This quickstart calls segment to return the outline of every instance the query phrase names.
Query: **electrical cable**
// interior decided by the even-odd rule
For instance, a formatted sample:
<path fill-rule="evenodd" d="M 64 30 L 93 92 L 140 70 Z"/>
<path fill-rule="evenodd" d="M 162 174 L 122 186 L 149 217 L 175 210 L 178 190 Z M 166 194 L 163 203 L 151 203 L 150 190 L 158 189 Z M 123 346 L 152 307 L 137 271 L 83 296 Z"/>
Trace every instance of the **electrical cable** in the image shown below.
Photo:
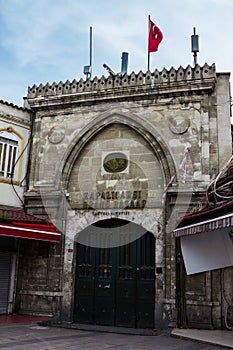
<path fill-rule="evenodd" d="M 31 135 L 28 139 L 27 143 L 21 153 L 16 160 L 12 168 L 11 176 L 10 180 L 11 178 L 11 185 L 15 193 L 22 205 L 24 208 L 24 203 L 17 192 L 14 185 L 13 181 L 14 171 L 16 166 L 20 159 L 23 155 L 27 148 L 31 140 Z M 22 183 L 23 179 L 21 182 Z"/>
<path fill-rule="evenodd" d="M 217 183 L 218 181 L 221 176 L 226 168 L 228 168 L 229 164 L 232 162 L 233 158 L 233 156 L 231 156 L 230 160 L 229 160 L 219 173 L 214 181 L 214 186 L 213 190 L 215 195 L 220 198 L 225 199 L 232 199 L 233 197 L 233 196 L 223 196 L 218 193 L 217 192 L 217 187 L 216 189 Z"/>

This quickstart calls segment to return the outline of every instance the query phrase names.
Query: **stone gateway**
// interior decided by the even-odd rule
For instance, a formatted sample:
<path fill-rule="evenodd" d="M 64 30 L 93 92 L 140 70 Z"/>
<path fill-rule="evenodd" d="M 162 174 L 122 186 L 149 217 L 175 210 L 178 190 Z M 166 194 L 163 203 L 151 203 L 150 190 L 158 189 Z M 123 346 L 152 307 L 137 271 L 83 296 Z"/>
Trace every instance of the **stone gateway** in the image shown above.
<path fill-rule="evenodd" d="M 30 87 L 26 99 L 33 112 L 33 140 L 29 173 L 29 188 L 25 195 L 27 212 L 48 219 L 62 232 L 62 243 L 48 243 L 41 255 L 38 242 L 22 242 L 20 260 L 20 282 L 17 293 L 17 304 L 20 311 L 24 313 L 51 315 L 60 322 L 122 327 L 161 329 L 176 325 L 223 328 L 223 306 L 221 298 L 220 270 L 189 276 L 184 272 L 178 245 L 172 234 L 177 219 L 187 211 L 198 206 L 204 199 L 206 187 L 230 157 L 232 149 L 230 121 L 229 73 L 216 73 L 215 65 L 199 66 L 150 72 L 143 72 L 68 82 L 42 85 Z M 232 268 L 227 268 L 224 289 L 232 302 Z M 233 314 L 227 315 L 232 322 Z"/>

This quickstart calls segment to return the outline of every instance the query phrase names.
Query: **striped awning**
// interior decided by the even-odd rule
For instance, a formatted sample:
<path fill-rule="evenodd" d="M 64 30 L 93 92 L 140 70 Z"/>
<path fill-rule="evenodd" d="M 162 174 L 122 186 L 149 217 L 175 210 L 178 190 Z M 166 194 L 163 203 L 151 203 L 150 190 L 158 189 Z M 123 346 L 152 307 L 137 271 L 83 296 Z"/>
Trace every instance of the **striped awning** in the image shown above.
<path fill-rule="evenodd" d="M 211 219 L 197 223 L 193 223 L 189 225 L 175 229 L 173 232 L 175 237 L 178 237 L 191 235 L 198 234 L 215 230 L 233 227 L 233 213 L 225 215 L 215 218 Z"/>

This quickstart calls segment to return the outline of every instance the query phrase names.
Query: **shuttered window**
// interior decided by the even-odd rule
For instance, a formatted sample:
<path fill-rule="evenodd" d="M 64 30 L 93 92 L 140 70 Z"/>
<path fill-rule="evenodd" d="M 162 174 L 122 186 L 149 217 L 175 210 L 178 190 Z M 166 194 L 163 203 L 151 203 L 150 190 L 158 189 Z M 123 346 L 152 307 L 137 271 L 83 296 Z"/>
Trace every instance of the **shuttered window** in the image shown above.
<path fill-rule="evenodd" d="M 11 139 L 4 137 L 0 137 L 0 177 L 11 179 L 12 178 L 13 180 L 16 172 L 16 166 L 15 168 L 18 151 L 18 149 L 19 145 L 17 140 Z"/>

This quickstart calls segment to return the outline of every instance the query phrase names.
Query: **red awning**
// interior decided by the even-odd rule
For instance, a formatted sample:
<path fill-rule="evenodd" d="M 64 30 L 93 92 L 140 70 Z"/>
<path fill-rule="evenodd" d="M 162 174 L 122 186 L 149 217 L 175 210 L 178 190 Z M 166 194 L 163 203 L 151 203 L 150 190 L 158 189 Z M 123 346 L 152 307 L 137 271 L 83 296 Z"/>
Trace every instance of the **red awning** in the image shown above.
<path fill-rule="evenodd" d="M 187 236 L 190 235 L 197 234 L 210 231 L 232 227 L 233 227 L 233 213 L 226 215 L 197 223 L 193 223 L 189 225 L 179 228 L 178 228 L 173 231 L 175 237 Z"/>
<path fill-rule="evenodd" d="M 15 222 L 11 223 L 0 223 L 0 235 L 4 236 L 20 238 L 39 240 L 55 242 L 59 242 L 61 237 L 61 235 L 52 224 L 47 224 L 43 225 L 37 224 L 33 224 L 27 223 L 27 224 L 20 222 Z"/>
<path fill-rule="evenodd" d="M 0 207 L 0 236 L 4 236 L 20 238 L 39 240 L 54 242 L 59 242 L 61 238 L 61 234 L 52 223 L 50 223 L 36 216 L 30 214 L 18 208 Z"/>

